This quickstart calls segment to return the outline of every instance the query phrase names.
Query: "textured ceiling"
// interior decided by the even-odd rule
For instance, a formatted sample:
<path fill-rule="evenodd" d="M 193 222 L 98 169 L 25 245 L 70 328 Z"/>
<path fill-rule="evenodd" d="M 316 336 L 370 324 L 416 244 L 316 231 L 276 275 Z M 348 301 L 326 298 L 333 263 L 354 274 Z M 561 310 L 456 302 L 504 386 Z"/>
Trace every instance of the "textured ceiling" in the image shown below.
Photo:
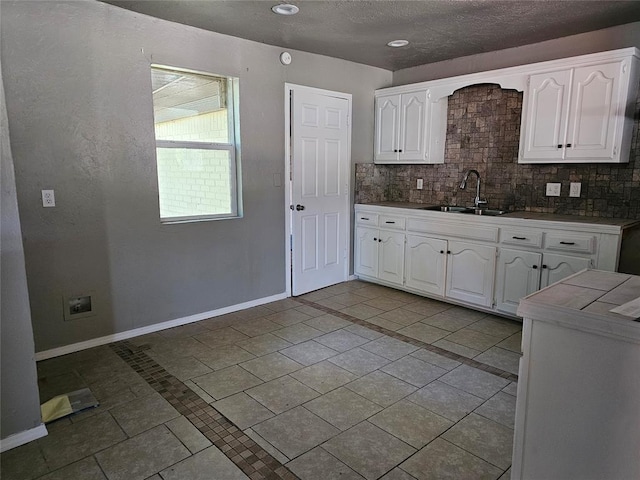
<path fill-rule="evenodd" d="M 269 8 L 279 0 L 102 0 L 108 3 L 151 16 L 276 46 L 326 55 L 395 71 L 403 68 L 538 42 L 640 20 L 640 1 L 588 0 L 577 1 L 571 0 L 435 0 L 389 1 L 340 0 L 328 1 L 304 0 L 290 1 L 301 8 L 297 15 L 287 17 L 273 14 Z M 411 42 L 409 46 L 395 49 L 386 47 L 387 41 L 404 38 Z"/>

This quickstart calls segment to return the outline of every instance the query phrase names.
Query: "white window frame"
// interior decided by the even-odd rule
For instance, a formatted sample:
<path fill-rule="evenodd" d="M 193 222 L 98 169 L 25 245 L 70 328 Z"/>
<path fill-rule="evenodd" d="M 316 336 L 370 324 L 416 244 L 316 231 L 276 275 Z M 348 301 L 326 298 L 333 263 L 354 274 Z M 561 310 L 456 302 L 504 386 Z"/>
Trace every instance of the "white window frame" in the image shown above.
<path fill-rule="evenodd" d="M 157 169 L 157 148 L 173 148 L 203 150 L 227 151 L 229 155 L 231 178 L 231 212 L 222 214 L 191 215 L 160 218 L 161 224 L 183 223 L 242 218 L 241 185 L 239 145 L 239 123 L 238 119 L 239 99 L 238 89 L 239 83 L 238 78 L 158 64 L 153 64 L 149 67 L 171 71 L 226 79 L 227 115 L 229 138 L 229 143 L 204 142 L 192 141 L 155 140 L 156 148 L 154 155 Z M 158 180 L 156 170 L 156 182 Z"/>

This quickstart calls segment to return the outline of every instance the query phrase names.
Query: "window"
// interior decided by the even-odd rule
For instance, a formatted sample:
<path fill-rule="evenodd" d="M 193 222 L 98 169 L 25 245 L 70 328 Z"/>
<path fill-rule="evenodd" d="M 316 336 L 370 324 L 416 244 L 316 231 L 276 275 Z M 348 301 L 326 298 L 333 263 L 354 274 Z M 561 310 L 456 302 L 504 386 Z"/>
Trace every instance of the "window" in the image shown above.
<path fill-rule="evenodd" d="M 239 153 L 236 146 L 238 142 L 237 89 L 238 79 L 191 72 L 157 66 L 151 66 L 160 215 L 161 222 L 183 222 L 235 217 L 240 216 L 239 185 Z"/>

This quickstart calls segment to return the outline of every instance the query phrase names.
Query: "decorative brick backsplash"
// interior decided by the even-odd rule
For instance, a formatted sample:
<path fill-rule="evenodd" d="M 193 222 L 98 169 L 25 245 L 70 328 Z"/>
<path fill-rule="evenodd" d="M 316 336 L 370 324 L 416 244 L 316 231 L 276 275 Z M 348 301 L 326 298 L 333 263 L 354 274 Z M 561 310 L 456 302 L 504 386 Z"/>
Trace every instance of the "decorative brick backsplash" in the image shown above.
<path fill-rule="evenodd" d="M 465 191 L 458 188 L 465 169 L 476 169 L 482 177 L 481 197 L 488 199 L 488 207 L 512 210 L 591 216 L 640 219 L 640 97 L 636 103 L 635 122 L 629 164 L 564 164 L 530 165 L 517 163 L 523 94 L 514 90 L 505 90 L 494 84 L 472 85 L 457 91 L 449 97 L 445 157 L 445 163 L 438 165 L 377 165 L 370 163 L 356 165 L 355 196 L 356 203 L 392 201 L 438 204 L 472 205 L 475 194 L 475 177 L 470 177 Z M 560 197 L 546 197 L 544 185 L 548 182 L 561 182 L 562 190 Z M 568 198 L 569 182 L 582 182 L 581 198 Z M 417 178 L 424 178 L 424 190 L 416 190 Z"/>

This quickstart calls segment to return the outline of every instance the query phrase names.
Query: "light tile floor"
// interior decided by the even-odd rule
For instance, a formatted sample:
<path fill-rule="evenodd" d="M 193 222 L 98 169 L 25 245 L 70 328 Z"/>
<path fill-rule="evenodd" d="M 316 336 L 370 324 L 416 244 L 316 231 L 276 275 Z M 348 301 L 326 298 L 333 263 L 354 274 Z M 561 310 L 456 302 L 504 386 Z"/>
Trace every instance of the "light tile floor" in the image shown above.
<path fill-rule="evenodd" d="M 132 339 L 129 344 L 145 349 L 144 354 L 234 424 L 261 458 L 263 449 L 288 468 L 283 475 L 304 480 L 357 479 L 411 480 L 442 479 L 509 479 L 515 408 L 515 383 L 520 355 L 521 323 L 360 281 L 352 281 L 293 298 Z M 247 479 L 235 457 L 196 423 L 186 418 L 109 346 L 103 346 L 38 363 L 41 400 L 89 386 L 101 405 L 47 425 L 50 435 L 0 455 L 2 480 L 89 480 L 149 480 Z"/>

